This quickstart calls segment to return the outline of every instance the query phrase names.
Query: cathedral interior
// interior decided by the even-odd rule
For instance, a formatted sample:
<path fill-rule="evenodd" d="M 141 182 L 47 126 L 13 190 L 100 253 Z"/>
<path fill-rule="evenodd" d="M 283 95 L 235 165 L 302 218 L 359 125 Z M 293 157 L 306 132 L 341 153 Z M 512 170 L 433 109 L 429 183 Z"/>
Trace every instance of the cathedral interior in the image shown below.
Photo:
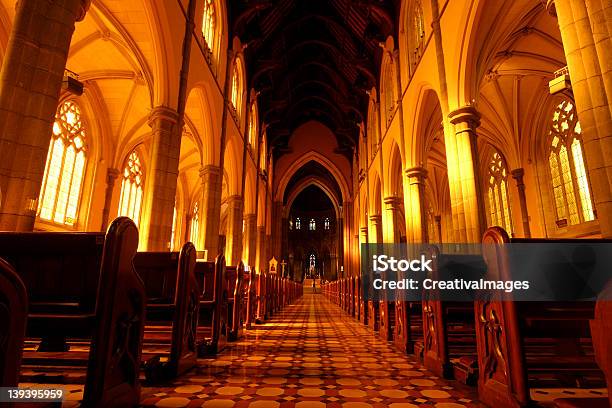
<path fill-rule="evenodd" d="M 427 244 L 439 262 L 481 262 L 488 275 L 511 279 L 517 272 L 502 252 L 458 255 L 444 252 L 444 243 L 511 245 L 612 245 L 612 1 L 606 0 L 0 0 L 0 405 L 86 407 L 366 408 L 557 407 L 611 407 L 612 387 L 612 275 L 585 301 L 519 302 L 499 297 L 454 303 L 425 294 L 419 301 L 365 297 L 363 277 L 371 244 Z M 557 260 L 562 281 L 563 260 Z"/>

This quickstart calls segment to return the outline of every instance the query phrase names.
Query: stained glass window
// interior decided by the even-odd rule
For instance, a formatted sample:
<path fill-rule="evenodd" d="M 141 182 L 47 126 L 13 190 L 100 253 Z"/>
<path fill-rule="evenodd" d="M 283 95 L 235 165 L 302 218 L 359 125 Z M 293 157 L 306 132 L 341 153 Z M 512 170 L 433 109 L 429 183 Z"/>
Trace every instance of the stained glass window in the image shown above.
<path fill-rule="evenodd" d="M 123 175 L 119 208 L 119 215 L 126 216 L 132 219 L 138 225 L 139 221 L 143 196 L 144 176 L 140 157 L 136 151 L 132 151 L 128 157 L 123 171 Z"/>
<path fill-rule="evenodd" d="M 251 147 L 255 146 L 256 140 L 257 125 L 256 124 L 257 120 L 256 113 L 256 109 L 255 102 L 253 102 L 250 109 L 249 113 L 248 126 L 248 143 Z"/>
<path fill-rule="evenodd" d="M 296 230 L 300 230 L 301 228 L 301 221 L 299 217 L 297 219 L 296 217 L 295 226 Z"/>
<path fill-rule="evenodd" d="M 505 161 L 499 152 L 495 151 L 491 156 L 488 165 L 488 182 L 487 189 L 489 212 L 489 226 L 499 226 L 505 229 L 508 233 L 512 233 L 511 215 L 508 194 L 508 172 Z"/>
<path fill-rule="evenodd" d="M 73 101 L 66 101 L 59 106 L 56 113 L 39 200 L 38 218 L 60 224 L 71 226 L 75 225 L 77 221 L 79 203 L 81 194 L 87 155 L 86 134 L 79 106 Z"/>
<path fill-rule="evenodd" d="M 412 42 L 413 42 L 412 47 L 413 56 L 412 61 L 414 66 L 419 61 L 422 55 L 424 47 L 425 33 L 425 23 L 424 19 L 423 8 L 420 0 L 416 0 L 413 7 L 412 24 L 412 33 L 413 37 Z"/>
<path fill-rule="evenodd" d="M 324 228 L 325 230 L 329 230 L 330 228 L 330 222 L 329 218 L 325 218 L 324 221 Z"/>
<path fill-rule="evenodd" d="M 171 232 L 170 251 L 174 251 L 176 237 L 177 219 L 176 200 L 175 201 L 175 202 L 173 210 L 173 218 Z"/>
<path fill-rule="evenodd" d="M 309 230 L 313 231 L 316 230 L 316 221 L 314 219 L 310 219 L 309 224 Z"/>
<path fill-rule="evenodd" d="M 190 241 L 195 244 L 198 242 L 199 230 L 199 212 L 198 203 L 197 201 L 194 205 L 192 213 L 191 221 L 190 234 Z"/>
<path fill-rule="evenodd" d="M 239 117 L 241 116 L 242 98 L 243 89 L 242 82 L 242 64 L 240 59 L 236 57 L 235 61 L 234 68 L 232 72 L 231 85 L 231 103 Z"/>
<path fill-rule="evenodd" d="M 216 13 L 214 0 L 204 0 L 204 8 L 202 26 L 202 33 L 204 37 L 206 44 L 212 52 L 215 45 Z"/>
<path fill-rule="evenodd" d="M 394 83 L 393 66 L 390 62 L 385 69 L 384 80 L 384 92 L 385 114 L 386 122 L 388 126 L 391 119 L 395 109 L 395 100 Z"/>
<path fill-rule="evenodd" d="M 550 143 L 550 150 L 548 159 L 551 178 L 553 198 L 556 211 L 557 225 L 561 227 L 568 225 L 573 225 L 595 219 L 592 203 L 589 182 L 584 161 L 581 137 L 581 127 L 572 101 L 565 99 L 559 103 L 553 113 L 549 131 Z"/>

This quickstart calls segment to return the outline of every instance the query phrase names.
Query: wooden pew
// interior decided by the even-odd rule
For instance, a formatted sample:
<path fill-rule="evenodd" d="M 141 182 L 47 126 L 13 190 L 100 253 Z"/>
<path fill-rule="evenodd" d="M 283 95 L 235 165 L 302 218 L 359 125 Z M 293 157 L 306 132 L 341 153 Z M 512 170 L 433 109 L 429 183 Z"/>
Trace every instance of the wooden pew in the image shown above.
<path fill-rule="evenodd" d="M 488 300 L 476 301 L 479 376 L 478 383 L 479 397 L 484 403 L 501 408 L 531 405 L 530 387 L 562 387 L 582 385 L 598 387 L 604 384 L 603 374 L 597 366 L 591 347 L 589 321 L 595 318 L 594 302 L 514 302 L 509 295 L 505 297 L 496 296 Z M 507 243 L 528 243 L 534 245 L 550 242 L 542 239 L 510 239 L 507 233 L 499 227 L 488 228 L 483 237 L 484 253 L 490 279 L 512 280 L 513 274 L 513 260 L 507 256 Z M 603 240 L 579 240 L 565 239 L 553 241 L 557 243 L 601 243 Z"/>
<path fill-rule="evenodd" d="M 28 298 L 25 286 L 23 282 L 10 264 L 0 258 L 0 387 L 14 387 L 18 385 L 22 354 L 23 342 L 25 333 L 27 316 Z"/>
<path fill-rule="evenodd" d="M 244 266 L 241 261 L 237 267 L 231 266 L 226 267 L 228 315 L 228 331 L 227 336 L 229 341 L 234 341 L 238 339 L 242 336 L 242 311 L 243 303 L 242 284 L 244 277 Z"/>
<path fill-rule="evenodd" d="M 147 298 L 146 321 L 143 348 L 144 367 L 146 379 L 150 382 L 156 383 L 172 379 L 196 366 L 197 362 L 197 333 L 200 298 L 200 290 L 195 276 L 196 250 L 191 242 L 184 244 L 180 252 L 138 252 L 133 259 L 134 266 L 145 284 Z"/>
<path fill-rule="evenodd" d="M 263 272 L 259 274 L 257 281 L 257 309 L 255 321 L 258 324 L 262 324 L 266 319 L 267 314 L 266 310 L 267 306 L 267 302 L 268 278 L 267 274 Z"/>
<path fill-rule="evenodd" d="M 227 344 L 227 320 L 228 316 L 227 295 L 227 280 L 225 275 L 226 271 L 224 255 L 218 255 L 215 262 L 211 262 L 196 260 L 195 273 L 201 290 L 200 311 L 198 326 L 198 355 L 201 357 L 213 355 L 223 350 Z"/>
<path fill-rule="evenodd" d="M 34 368 L 57 374 L 52 378 L 54 382 L 65 380 L 62 376 L 67 367 L 86 368 L 86 376 L 83 403 L 86 407 L 135 406 L 140 402 L 139 375 L 146 300 L 144 287 L 131 262 L 138 246 L 138 231 L 134 223 L 126 217 L 120 217 L 111 224 L 106 235 L 99 233 L 64 233 L 46 232 L 28 233 L 0 232 L 0 255 L 14 267 L 26 286 L 29 298 L 27 328 L 26 333 L 29 338 L 42 339 L 38 351 L 24 351 L 22 368 Z M 68 351 L 69 341 L 78 340 L 81 350 Z"/>
<path fill-rule="evenodd" d="M 422 349 L 424 365 L 438 375 L 448 378 L 454 378 L 466 384 L 475 385 L 478 377 L 476 333 L 476 327 L 474 311 L 474 303 L 469 301 L 441 301 L 439 292 L 434 290 L 424 291 L 424 298 L 422 304 L 422 320 L 423 344 L 417 346 L 417 350 Z M 486 274 L 486 267 L 481 255 L 457 254 L 442 254 L 437 246 L 430 246 L 427 258 L 433 259 L 431 276 L 432 280 L 442 280 L 450 278 L 441 276 L 440 270 L 441 266 L 455 277 L 462 277 L 466 279 L 478 279 Z"/>
<path fill-rule="evenodd" d="M 422 307 L 421 302 L 399 300 L 394 301 L 395 313 L 395 322 L 393 338 L 395 346 L 403 352 L 410 354 L 415 354 L 418 360 L 422 362 L 422 348 L 418 345 L 422 345 L 423 333 Z"/>
<path fill-rule="evenodd" d="M 395 305 L 389 295 L 390 290 L 385 290 L 380 293 L 378 305 L 379 305 L 379 329 L 378 333 L 381 338 L 386 341 L 393 340 L 393 336 L 395 328 L 395 322 L 396 318 L 395 313 Z M 382 272 L 382 278 L 387 280 L 386 274 Z"/>
<path fill-rule="evenodd" d="M 255 316 L 257 312 L 257 275 L 254 269 L 250 268 L 247 272 L 245 270 L 243 283 L 244 291 L 244 298 L 243 319 L 246 329 L 250 329 L 255 320 Z"/>

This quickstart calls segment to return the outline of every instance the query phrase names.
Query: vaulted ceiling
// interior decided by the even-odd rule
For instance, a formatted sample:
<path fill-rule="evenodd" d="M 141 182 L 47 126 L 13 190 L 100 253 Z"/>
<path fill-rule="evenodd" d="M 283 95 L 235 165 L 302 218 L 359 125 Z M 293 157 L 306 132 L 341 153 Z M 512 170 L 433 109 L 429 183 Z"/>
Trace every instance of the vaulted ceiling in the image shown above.
<path fill-rule="evenodd" d="M 394 0 L 233 0 L 228 2 L 232 35 L 238 36 L 247 47 L 246 52 L 249 85 L 260 93 L 258 98 L 260 117 L 268 126 L 269 143 L 279 155 L 287 148 L 288 138 L 294 129 L 306 121 L 317 120 L 329 127 L 336 135 L 339 149 L 349 156 L 358 139 L 358 124 L 367 116 L 368 98 L 366 91 L 377 85 L 382 50 L 379 44 L 395 32 L 398 1 Z"/>

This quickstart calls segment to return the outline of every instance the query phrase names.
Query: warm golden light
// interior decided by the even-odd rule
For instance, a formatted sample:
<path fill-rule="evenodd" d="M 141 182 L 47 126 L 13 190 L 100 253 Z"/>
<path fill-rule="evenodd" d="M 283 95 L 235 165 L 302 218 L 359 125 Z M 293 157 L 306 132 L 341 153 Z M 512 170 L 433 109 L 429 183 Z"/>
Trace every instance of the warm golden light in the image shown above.
<path fill-rule="evenodd" d="M 129 156 L 123 174 L 123 178 L 121 190 L 121 195 L 118 215 L 126 216 L 132 219 L 138 226 L 140 216 L 143 194 L 143 187 L 144 179 L 141 161 L 136 151 L 133 151 Z"/>

